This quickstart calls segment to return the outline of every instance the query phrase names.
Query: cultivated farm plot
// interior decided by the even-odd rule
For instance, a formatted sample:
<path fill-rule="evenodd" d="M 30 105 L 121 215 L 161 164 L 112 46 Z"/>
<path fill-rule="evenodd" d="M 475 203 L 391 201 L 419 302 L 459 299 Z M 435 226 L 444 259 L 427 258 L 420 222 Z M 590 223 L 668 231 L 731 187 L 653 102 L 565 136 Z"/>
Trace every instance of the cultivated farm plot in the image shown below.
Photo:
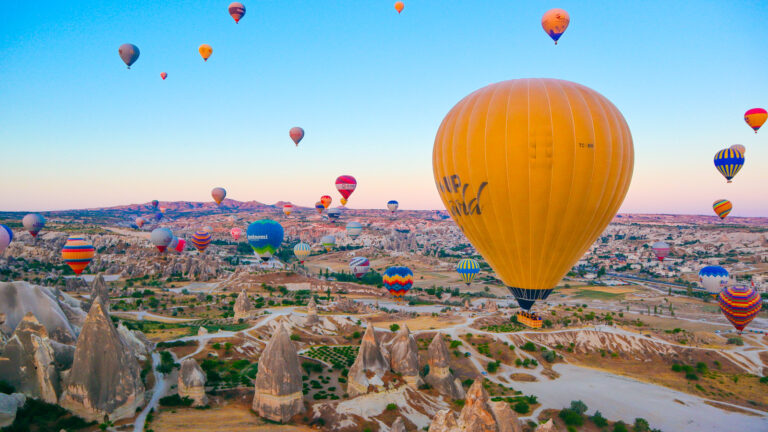
<path fill-rule="evenodd" d="M 320 346 L 316 347 L 312 347 L 303 354 L 307 357 L 323 361 L 332 365 L 336 368 L 339 369 L 349 368 L 354 362 L 358 354 L 359 346 Z"/>

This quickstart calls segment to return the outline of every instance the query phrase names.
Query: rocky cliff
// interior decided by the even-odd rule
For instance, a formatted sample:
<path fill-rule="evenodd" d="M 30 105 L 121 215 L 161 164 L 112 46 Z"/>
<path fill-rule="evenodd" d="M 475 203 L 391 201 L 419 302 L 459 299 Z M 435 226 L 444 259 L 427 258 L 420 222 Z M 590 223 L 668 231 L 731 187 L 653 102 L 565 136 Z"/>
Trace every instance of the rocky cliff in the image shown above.
<path fill-rule="evenodd" d="M 302 378 L 296 349 L 283 325 L 279 325 L 261 355 L 255 382 L 255 391 L 252 408 L 258 415 L 272 421 L 284 423 L 291 419 L 294 415 L 304 412 L 302 385 Z"/>

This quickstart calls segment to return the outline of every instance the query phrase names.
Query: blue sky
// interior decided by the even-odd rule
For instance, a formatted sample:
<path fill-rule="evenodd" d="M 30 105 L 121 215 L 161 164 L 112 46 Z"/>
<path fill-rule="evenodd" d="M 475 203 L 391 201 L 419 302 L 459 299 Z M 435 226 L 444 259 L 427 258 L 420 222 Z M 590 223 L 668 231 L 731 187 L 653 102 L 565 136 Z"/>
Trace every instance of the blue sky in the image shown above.
<path fill-rule="evenodd" d="M 325 193 L 339 199 L 332 182 L 338 174 L 354 174 L 359 184 L 349 207 L 384 207 L 388 200 L 397 198 L 405 209 L 442 208 L 432 177 L 431 157 L 433 138 L 443 117 L 456 102 L 475 89 L 500 80 L 549 76 L 579 82 L 604 94 L 623 112 L 633 133 L 636 155 L 634 181 L 621 211 L 710 214 L 713 200 L 727 197 L 735 203 L 732 215 L 768 216 L 768 127 L 756 136 L 741 119 L 745 109 L 768 105 L 768 57 L 764 56 L 766 1 L 446 1 L 410 0 L 398 16 L 391 1 L 246 0 L 247 14 L 237 26 L 227 12 L 228 1 L 151 2 L 138 1 L 62 1 L 6 2 L 0 22 L 0 145 L 5 163 L 0 175 L 0 210 L 40 210 L 89 207 L 161 200 L 208 200 L 211 187 L 224 186 L 232 199 L 272 202 L 282 199 L 309 206 Z M 747 163 L 733 184 L 727 185 L 711 163 L 715 151 L 736 143 L 747 145 Z M 556 48 L 540 27 L 541 14 L 555 6 L 569 11 L 572 22 Z M 139 46 L 142 55 L 129 72 L 116 51 L 126 41 Z M 289 128 L 299 125 L 308 133 L 297 150 L 288 138 Z M 211 59 L 204 63 L 196 50 L 204 42 L 214 47 Z"/>

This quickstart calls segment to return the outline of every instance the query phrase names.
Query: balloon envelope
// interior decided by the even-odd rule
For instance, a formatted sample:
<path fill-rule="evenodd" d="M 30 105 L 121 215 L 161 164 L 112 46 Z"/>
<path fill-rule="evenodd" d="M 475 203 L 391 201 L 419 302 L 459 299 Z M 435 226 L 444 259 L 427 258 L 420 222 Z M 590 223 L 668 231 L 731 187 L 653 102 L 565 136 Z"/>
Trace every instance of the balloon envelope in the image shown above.
<path fill-rule="evenodd" d="M 291 212 L 292 213 L 294 206 L 291 204 L 287 204 L 283 206 L 283 212 L 285 216 L 290 216 Z"/>
<path fill-rule="evenodd" d="M 200 45 L 198 50 L 200 55 L 206 62 L 208 59 L 212 54 L 212 48 L 210 45 L 206 44 L 201 44 L 203 45 Z"/>
<path fill-rule="evenodd" d="M 310 245 L 306 243 L 300 242 L 294 246 L 294 253 L 301 263 L 303 263 L 306 257 L 310 256 L 311 250 Z"/>
<path fill-rule="evenodd" d="M 289 135 L 291 139 L 292 139 L 297 147 L 299 143 L 303 138 L 305 134 L 304 130 L 300 127 L 294 127 L 289 130 Z"/>
<path fill-rule="evenodd" d="M 235 227 L 230 230 L 230 233 L 234 240 L 237 241 L 238 241 L 242 233 L 242 230 L 239 228 Z"/>
<path fill-rule="evenodd" d="M 740 144 L 735 144 L 731 146 L 730 147 L 730 148 L 738 151 L 744 155 L 746 150 L 745 146 Z"/>
<path fill-rule="evenodd" d="M 463 282 L 469 286 L 473 282 L 480 270 L 480 266 L 477 260 L 469 258 L 464 258 L 458 262 L 456 270 L 460 275 Z"/>
<path fill-rule="evenodd" d="M 217 205 L 220 205 L 223 200 L 225 199 L 226 195 L 226 191 L 224 188 L 220 187 L 215 187 L 211 192 L 212 197 L 214 201 L 215 201 Z"/>
<path fill-rule="evenodd" d="M 721 219 L 725 219 L 732 210 L 733 207 L 731 202 L 728 200 L 722 199 L 724 200 L 718 200 L 713 203 L 713 210 Z"/>
<path fill-rule="evenodd" d="M 234 2 L 229 5 L 228 10 L 229 13 L 235 21 L 237 23 L 239 23 L 239 20 L 245 15 L 246 11 L 245 5 L 239 2 Z"/>
<path fill-rule="evenodd" d="M 357 183 L 355 178 L 351 176 L 347 175 L 343 175 L 336 178 L 335 185 L 338 191 L 343 197 L 342 204 L 346 204 L 346 201 L 354 191 L 356 189 Z"/>
<path fill-rule="evenodd" d="M 166 228 L 157 228 L 151 231 L 150 240 L 154 246 L 155 245 L 160 252 L 164 252 L 173 239 L 173 235 L 170 229 Z"/>
<path fill-rule="evenodd" d="M 563 9 L 556 8 L 547 11 L 543 16 L 541 22 L 542 27 L 547 34 L 554 40 L 556 45 L 559 39 L 567 28 L 569 24 L 570 20 L 569 14 Z"/>
<path fill-rule="evenodd" d="M 321 238 L 321 242 L 322 246 L 327 250 L 325 251 L 330 251 L 335 247 L 336 243 L 336 241 L 335 236 L 331 235 L 326 235 Z"/>
<path fill-rule="evenodd" d="M 175 250 L 180 253 L 185 249 L 186 244 L 186 240 L 184 239 L 178 239 L 178 242 L 176 246 L 175 245 Z"/>
<path fill-rule="evenodd" d="M 176 250 L 174 249 L 178 246 L 179 238 L 174 235 L 169 243 L 166 248 L 166 250 Z"/>
<path fill-rule="evenodd" d="M 332 202 L 332 198 L 328 195 L 323 195 L 320 199 L 320 201 L 325 209 L 327 209 L 331 203 Z"/>
<path fill-rule="evenodd" d="M 609 100 L 595 91 L 576 83 L 553 79 L 519 79 L 489 85 L 471 94 L 454 106 L 444 119 L 437 133 L 433 151 L 434 178 L 444 205 L 469 240 L 513 294 L 522 308 L 529 309 L 535 301 L 545 299 L 562 278 L 583 255 L 613 218 L 625 197 L 631 180 L 634 159 L 632 138 L 627 124 L 620 112 Z"/>
<path fill-rule="evenodd" d="M 0 224 L 0 254 L 4 253 L 5 250 L 10 244 L 12 242 L 13 236 L 12 230 L 8 227 L 4 225 Z"/>
<path fill-rule="evenodd" d="M 768 118 L 768 111 L 762 108 L 754 108 L 745 112 L 744 117 L 745 122 L 757 133 L 761 126 L 765 123 Z"/>
<path fill-rule="evenodd" d="M 283 227 L 277 222 L 268 219 L 252 222 L 248 227 L 246 232 L 248 241 L 254 252 L 258 256 L 264 261 L 268 261 L 271 256 L 275 253 L 283 241 L 284 233 Z"/>
<path fill-rule="evenodd" d="M 353 239 L 355 239 L 361 234 L 363 229 L 361 224 L 355 221 L 351 221 L 346 224 L 346 232 L 349 237 Z"/>
<path fill-rule="evenodd" d="M 199 230 L 192 236 L 190 241 L 197 250 L 202 253 L 209 245 L 211 241 L 212 237 L 209 230 Z"/>
<path fill-rule="evenodd" d="M 399 205 L 398 201 L 394 200 L 390 200 L 387 204 L 387 208 L 393 213 L 398 209 Z"/>
<path fill-rule="evenodd" d="M 699 280 L 703 288 L 710 293 L 715 294 L 719 293 L 724 288 L 728 285 L 729 279 L 729 272 L 721 266 L 706 266 L 701 269 L 698 274 L 699 276 Z"/>
<path fill-rule="evenodd" d="M 161 72 L 160 77 L 161 75 L 162 80 L 165 80 L 167 78 L 168 74 L 165 72 Z"/>
<path fill-rule="evenodd" d="M 399 14 L 403 11 L 404 7 L 404 2 L 402 1 L 396 1 L 394 5 L 394 7 L 398 13 Z"/>
<path fill-rule="evenodd" d="M 324 211 L 325 207 L 321 201 L 319 201 L 315 203 L 315 207 L 318 213 L 319 214 L 320 214 Z"/>
<path fill-rule="evenodd" d="M 327 213 L 328 217 L 332 220 L 337 220 L 341 215 L 341 211 L 337 208 L 331 208 L 333 209 L 329 209 Z"/>
<path fill-rule="evenodd" d="M 718 295 L 717 299 L 722 313 L 731 323 L 737 330 L 742 331 L 754 318 L 760 311 L 762 304 L 761 296 L 752 288 L 747 286 L 734 286 L 724 288 Z"/>
<path fill-rule="evenodd" d="M 146 222 L 146 221 L 143 217 L 137 217 L 135 220 L 135 224 L 141 229 Z"/>
<path fill-rule="evenodd" d="M 661 241 L 653 243 L 652 248 L 655 255 L 659 261 L 663 261 L 670 253 L 670 246 L 666 242 Z"/>
<path fill-rule="evenodd" d="M 157 200 L 152 200 L 151 203 L 152 207 L 157 208 L 159 204 L 159 201 Z"/>
<path fill-rule="evenodd" d="M 132 44 L 127 43 L 120 46 L 118 51 L 121 59 L 126 64 L 128 69 L 130 69 L 130 66 L 134 64 L 139 57 L 140 53 L 139 48 Z"/>
<path fill-rule="evenodd" d="M 24 216 L 22 223 L 25 229 L 34 237 L 42 230 L 46 223 L 45 219 L 42 215 L 33 213 Z"/>
<path fill-rule="evenodd" d="M 724 149 L 717 152 L 714 159 L 714 163 L 718 171 L 727 179 L 728 183 L 731 183 L 733 179 L 742 167 L 745 161 L 743 154 L 735 149 L 730 148 L 728 149 Z"/>
<path fill-rule="evenodd" d="M 391 295 L 398 299 L 402 299 L 411 288 L 413 284 L 413 273 L 409 268 L 394 266 L 396 267 L 391 267 L 386 270 L 383 276 L 383 283 L 385 287 Z"/>
<path fill-rule="evenodd" d="M 368 259 L 364 257 L 356 257 L 350 260 L 349 266 L 352 273 L 359 279 L 368 272 L 370 267 L 370 263 Z"/>
<path fill-rule="evenodd" d="M 62 250 L 62 260 L 73 270 L 75 274 L 80 275 L 85 268 L 92 260 L 95 254 L 95 250 L 92 244 L 83 237 L 76 236 L 69 237 Z"/>

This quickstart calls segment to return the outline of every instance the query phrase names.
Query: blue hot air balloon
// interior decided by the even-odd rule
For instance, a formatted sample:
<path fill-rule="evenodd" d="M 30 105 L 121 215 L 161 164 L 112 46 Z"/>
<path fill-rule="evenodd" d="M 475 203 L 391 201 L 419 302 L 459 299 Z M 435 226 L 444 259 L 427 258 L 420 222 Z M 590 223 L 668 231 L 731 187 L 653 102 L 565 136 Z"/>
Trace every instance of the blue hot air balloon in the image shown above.
<path fill-rule="evenodd" d="M 729 279 L 729 272 L 724 268 L 720 266 L 705 266 L 699 272 L 699 279 L 702 287 L 710 293 L 715 295 L 728 285 Z"/>
<path fill-rule="evenodd" d="M 284 233 L 283 227 L 277 222 L 273 220 L 266 219 L 252 222 L 248 227 L 246 233 L 248 242 L 256 255 L 266 262 L 277 250 L 283 241 Z"/>
<path fill-rule="evenodd" d="M 132 44 L 127 43 L 119 46 L 119 55 L 126 65 L 129 70 L 133 63 L 134 64 L 139 57 L 140 51 L 138 47 Z"/>
<path fill-rule="evenodd" d="M 714 163 L 719 172 L 726 178 L 728 183 L 732 183 L 732 178 L 736 176 L 736 175 L 742 167 L 745 161 L 744 155 L 739 151 L 732 148 L 724 149 L 717 152 L 714 159 Z"/>
<path fill-rule="evenodd" d="M 470 258 L 465 258 L 458 262 L 456 270 L 460 275 L 464 283 L 468 286 L 471 284 L 479 272 L 480 268 L 478 261 Z"/>

